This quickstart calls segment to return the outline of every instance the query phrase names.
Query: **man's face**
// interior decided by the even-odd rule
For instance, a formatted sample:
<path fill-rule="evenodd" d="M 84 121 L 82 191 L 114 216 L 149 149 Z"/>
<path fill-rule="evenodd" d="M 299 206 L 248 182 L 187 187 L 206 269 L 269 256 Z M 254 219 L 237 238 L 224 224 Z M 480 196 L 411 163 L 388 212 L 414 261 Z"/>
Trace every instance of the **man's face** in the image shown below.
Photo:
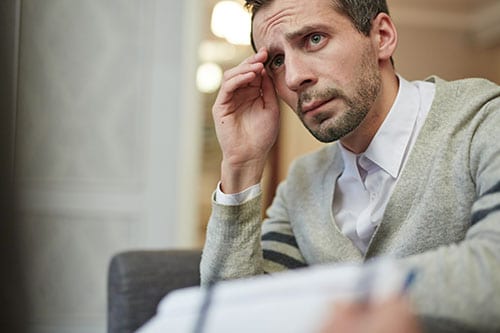
<path fill-rule="evenodd" d="M 339 139 L 356 129 L 369 112 L 378 96 L 381 82 L 377 56 L 373 40 L 357 31 L 349 19 L 334 10 L 330 0 L 274 0 L 271 4 L 260 9 L 255 15 L 253 23 L 254 39 L 257 48 L 265 47 L 269 54 L 265 69 L 273 81 L 278 95 L 295 111 L 308 130 L 320 141 L 329 142 Z"/>

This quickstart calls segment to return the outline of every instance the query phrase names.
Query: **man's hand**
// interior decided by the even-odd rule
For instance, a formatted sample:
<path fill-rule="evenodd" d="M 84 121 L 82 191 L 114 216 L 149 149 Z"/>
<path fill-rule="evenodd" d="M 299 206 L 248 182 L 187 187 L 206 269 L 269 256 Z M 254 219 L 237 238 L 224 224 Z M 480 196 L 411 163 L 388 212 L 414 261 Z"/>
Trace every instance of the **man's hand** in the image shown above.
<path fill-rule="evenodd" d="M 404 296 L 400 296 L 378 303 L 352 303 L 338 304 L 333 308 L 332 315 L 324 326 L 321 333 L 334 333 L 338 332 L 349 333 L 421 333 L 422 331 L 417 318 L 414 314 L 408 300 Z"/>
<path fill-rule="evenodd" d="M 246 59 L 240 64 L 224 73 L 224 78 L 213 108 L 213 117 L 218 140 L 222 150 L 223 159 L 221 167 L 221 188 L 224 193 L 237 193 L 260 182 L 263 172 L 268 153 L 276 140 L 279 128 L 279 106 L 273 84 L 265 70 L 264 65 L 268 55 L 266 49 L 261 49 L 258 53 Z"/>

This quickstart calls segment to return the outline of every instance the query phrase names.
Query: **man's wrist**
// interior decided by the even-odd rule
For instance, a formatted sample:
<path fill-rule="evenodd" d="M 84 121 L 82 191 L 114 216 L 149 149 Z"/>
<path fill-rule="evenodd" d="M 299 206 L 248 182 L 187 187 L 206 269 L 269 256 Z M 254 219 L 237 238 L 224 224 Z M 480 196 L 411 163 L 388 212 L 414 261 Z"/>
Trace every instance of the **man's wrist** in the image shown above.
<path fill-rule="evenodd" d="M 261 182 L 262 177 L 265 165 L 265 160 L 238 166 L 238 167 L 228 164 L 223 160 L 221 164 L 221 178 L 220 187 L 222 192 L 226 194 L 234 194 L 239 193 Z"/>

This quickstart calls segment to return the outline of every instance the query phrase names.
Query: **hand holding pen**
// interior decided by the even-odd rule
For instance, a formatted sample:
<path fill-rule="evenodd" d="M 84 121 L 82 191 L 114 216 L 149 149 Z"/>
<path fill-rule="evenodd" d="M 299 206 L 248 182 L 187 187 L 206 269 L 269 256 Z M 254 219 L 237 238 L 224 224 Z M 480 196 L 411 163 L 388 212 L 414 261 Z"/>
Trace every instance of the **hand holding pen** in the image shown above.
<path fill-rule="evenodd" d="M 407 276 L 402 287 L 401 293 L 392 296 L 387 299 L 374 299 L 369 297 L 366 289 L 363 293 L 364 297 L 352 302 L 348 302 L 336 303 L 332 309 L 332 314 L 327 321 L 320 332 L 325 333 L 341 332 L 346 333 L 419 333 L 423 332 L 417 317 L 415 315 L 407 295 L 409 289 L 415 278 L 415 272 L 410 271 Z"/>

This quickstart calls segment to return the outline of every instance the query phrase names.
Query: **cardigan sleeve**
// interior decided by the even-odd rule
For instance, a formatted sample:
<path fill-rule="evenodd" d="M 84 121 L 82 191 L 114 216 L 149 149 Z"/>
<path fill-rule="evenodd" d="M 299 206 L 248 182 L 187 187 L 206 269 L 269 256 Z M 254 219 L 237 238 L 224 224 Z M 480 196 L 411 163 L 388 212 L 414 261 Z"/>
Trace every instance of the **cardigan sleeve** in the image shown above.
<path fill-rule="evenodd" d="M 277 194 L 268 212 L 268 216 L 262 223 L 261 214 L 261 195 L 242 204 L 231 206 L 221 205 L 212 201 L 212 213 L 208 224 L 205 244 L 200 265 L 201 281 L 202 285 L 207 285 L 222 280 L 241 278 L 262 274 L 279 272 L 284 270 L 302 267 L 306 266 L 305 261 L 300 252 L 287 215 L 285 201 L 282 197 L 283 183 L 278 189 Z"/>
<path fill-rule="evenodd" d="M 208 285 L 223 280 L 246 277 L 263 273 L 262 260 L 262 250 L 260 242 L 261 218 L 261 194 L 256 197 L 239 205 L 221 205 L 212 200 L 212 211 L 206 231 L 206 239 L 200 265 L 201 285 Z"/>
<path fill-rule="evenodd" d="M 402 259 L 402 263 L 417 268 L 417 282 L 411 292 L 411 296 L 421 317 L 462 323 L 463 327 L 468 327 L 481 332 L 500 331 L 500 97 L 486 105 L 483 119 L 477 127 L 470 145 L 470 174 L 476 185 L 476 198 L 470 213 L 470 226 L 463 241 Z"/>

